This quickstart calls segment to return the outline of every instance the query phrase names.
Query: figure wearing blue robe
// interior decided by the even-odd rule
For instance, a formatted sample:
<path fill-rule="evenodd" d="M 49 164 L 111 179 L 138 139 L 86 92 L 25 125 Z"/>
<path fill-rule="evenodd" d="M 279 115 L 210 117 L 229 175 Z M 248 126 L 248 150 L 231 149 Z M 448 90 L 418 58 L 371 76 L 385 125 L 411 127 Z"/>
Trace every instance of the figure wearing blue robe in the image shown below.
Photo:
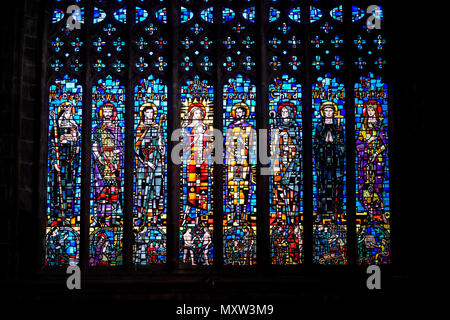
<path fill-rule="evenodd" d="M 274 129 L 278 131 L 278 139 L 277 150 L 275 150 L 275 159 L 276 169 L 274 173 L 275 189 L 274 201 L 276 206 L 278 215 L 285 214 L 291 219 L 287 223 L 294 223 L 293 217 L 297 215 L 299 211 L 301 186 L 302 180 L 301 155 L 302 151 L 301 138 L 301 128 L 295 117 L 295 107 L 292 103 L 284 102 L 278 106 L 278 112 L 280 115 L 280 120 Z"/>

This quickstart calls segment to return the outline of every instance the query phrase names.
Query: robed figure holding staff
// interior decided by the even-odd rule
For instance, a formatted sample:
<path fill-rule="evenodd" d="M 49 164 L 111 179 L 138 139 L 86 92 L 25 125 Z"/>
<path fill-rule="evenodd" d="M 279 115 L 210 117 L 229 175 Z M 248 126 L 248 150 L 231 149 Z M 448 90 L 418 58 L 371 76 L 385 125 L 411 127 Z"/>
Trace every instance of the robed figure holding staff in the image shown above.
<path fill-rule="evenodd" d="M 158 123 L 156 123 L 157 107 L 152 103 L 144 103 L 140 108 L 139 114 L 140 121 L 136 131 L 135 151 L 136 159 L 135 165 L 136 171 L 136 181 L 135 204 L 138 218 L 144 223 L 148 220 L 153 224 L 157 224 L 160 212 L 164 208 L 163 189 L 165 169 L 165 144 L 161 127 L 162 123 L 165 119 L 165 115 L 161 115 Z"/>
<path fill-rule="evenodd" d="M 74 105 L 68 102 L 62 102 L 58 108 L 58 118 L 53 110 L 50 115 L 53 119 L 53 126 L 50 131 L 49 148 L 49 173 L 52 177 L 49 181 L 49 195 L 51 206 L 51 211 L 50 215 L 54 218 L 52 225 L 65 226 L 71 226 L 70 220 L 74 215 L 74 209 L 76 201 L 76 181 L 80 166 L 80 137 L 79 126 L 74 119 L 75 108 Z"/>
<path fill-rule="evenodd" d="M 123 166 L 123 146 L 122 129 L 118 124 L 116 107 L 111 103 L 105 103 L 99 108 L 100 123 L 95 129 L 92 140 L 93 166 L 93 180 L 94 188 L 93 192 L 94 200 L 94 213 L 92 226 L 103 225 L 112 226 L 116 226 L 120 225 L 120 220 L 117 214 L 121 204 L 121 170 Z"/>
<path fill-rule="evenodd" d="M 288 218 L 288 223 L 293 225 L 295 218 L 299 213 L 300 193 L 302 180 L 301 175 L 301 128 L 296 119 L 296 110 L 294 104 L 290 102 L 280 102 L 277 111 L 279 120 L 272 129 L 276 140 L 272 142 L 272 153 L 275 157 L 274 162 L 274 188 L 273 192 L 274 196 L 274 204 L 279 215 L 285 214 Z"/>

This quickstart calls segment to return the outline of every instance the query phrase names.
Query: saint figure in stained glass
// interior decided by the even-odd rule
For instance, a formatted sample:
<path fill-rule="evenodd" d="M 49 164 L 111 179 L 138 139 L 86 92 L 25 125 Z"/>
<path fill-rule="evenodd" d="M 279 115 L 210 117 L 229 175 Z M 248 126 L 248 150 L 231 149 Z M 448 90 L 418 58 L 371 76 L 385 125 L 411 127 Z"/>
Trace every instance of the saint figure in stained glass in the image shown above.
<path fill-rule="evenodd" d="M 199 220 L 202 215 L 207 213 L 210 195 L 208 191 L 209 175 L 209 165 L 211 157 L 211 138 L 208 125 L 203 122 L 206 115 L 205 107 L 202 103 L 194 102 L 189 107 L 182 125 L 183 141 L 183 160 L 184 168 L 187 172 L 187 204 L 184 213 L 183 223 L 191 223 L 193 220 L 197 226 L 199 224 Z"/>
<path fill-rule="evenodd" d="M 288 218 L 288 225 L 295 225 L 295 217 L 298 215 L 301 185 L 302 181 L 301 172 L 301 129 L 296 119 L 296 109 L 292 102 L 279 102 L 277 111 L 279 120 L 275 125 L 272 131 L 276 139 L 272 144 L 273 149 L 272 153 L 277 156 L 274 161 L 274 180 L 273 201 L 279 214 L 285 214 Z"/>
<path fill-rule="evenodd" d="M 159 119 L 159 123 L 156 122 L 157 108 L 153 103 L 144 103 L 140 108 L 139 117 L 140 115 L 140 122 L 136 130 L 136 141 L 135 145 L 136 161 L 136 182 L 135 205 L 137 209 L 137 216 L 139 221 L 137 225 L 146 225 L 148 221 L 155 225 L 161 225 L 161 214 L 160 210 L 164 208 L 163 198 L 164 168 L 164 164 L 165 146 L 163 141 L 162 122 L 166 119 L 163 114 Z"/>
<path fill-rule="evenodd" d="M 369 100 L 364 104 L 363 113 L 363 119 L 359 133 L 356 142 L 356 147 L 358 159 L 358 197 L 360 202 L 367 211 L 369 217 L 369 221 L 381 220 L 385 223 L 388 223 L 384 213 L 383 202 L 384 183 L 385 177 L 386 151 L 387 141 L 384 132 L 385 130 L 381 120 L 382 115 L 381 104 L 375 100 Z"/>
<path fill-rule="evenodd" d="M 225 148 L 227 175 L 228 175 L 225 199 L 225 203 L 230 209 L 230 218 L 227 223 L 232 225 L 235 220 L 240 220 L 244 223 L 247 219 L 247 213 L 253 211 L 247 207 L 251 204 L 252 191 L 255 189 L 251 185 L 256 185 L 256 164 L 254 158 L 256 154 L 256 138 L 254 126 L 247 121 L 250 113 L 248 106 L 244 103 L 236 103 L 233 107 L 231 113 L 233 120 L 228 127 L 226 134 Z"/>
<path fill-rule="evenodd" d="M 74 105 L 68 102 L 62 102 L 58 108 L 58 118 L 55 111 L 51 110 L 50 115 L 53 119 L 52 137 L 49 141 L 49 159 L 52 166 L 48 169 L 53 178 L 48 180 L 51 185 L 49 188 L 49 196 L 53 209 L 50 213 L 54 216 L 58 226 L 71 226 L 70 219 L 74 217 L 74 212 L 76 197 L 75 190 L 80 163 L 80 137 L 79 126 L 74 119 Z"/>
<path fill-rule="evenodd" d="M 121 189 L 121 176 L 120 172 L 122 165 L 123 146 L 122 137 L 122 132 L 116 122 L 117 112 L 115 106 L 111 103 L 106 103 L 101 106 L 99 111 L 100 123 L 95 129 L 93 136 L 93 143 L 92 147 L 94 163 L 93 173 L 94 193 L 94 212 L 92 226 L 100 225 L 115 226 L 120 225 L 120 221 L 116 214 L 120 205 Z"/>
<path fill-rule="evenodd" d="M 317 212 L 316 223 L 318 223 L 323 219 L 329 218 L 334 221 L 341 216 L 342 210 L 343 188 L 343 180 L 345 169 L 345 147 L 343 137 L 343 130 L 340 124 L 340 118 L 337 105 L 331 101 L 327 101 L 322 104 L 320 108 L 320 113 L 322 120 L 317 124 L 314 139 L 314 148 L 316 160 L 315 164 L 317 172 Z"/>

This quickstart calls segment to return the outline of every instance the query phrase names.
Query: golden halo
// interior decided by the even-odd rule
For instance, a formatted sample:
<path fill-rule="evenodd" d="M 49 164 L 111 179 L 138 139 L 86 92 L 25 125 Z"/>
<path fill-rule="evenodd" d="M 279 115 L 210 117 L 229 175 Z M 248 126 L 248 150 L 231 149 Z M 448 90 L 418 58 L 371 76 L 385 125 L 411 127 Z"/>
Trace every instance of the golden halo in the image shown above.
<path fill-rule="evenodd" d="M 244 103 L 237 103 L 233 105 L 231 113 L 231 115 L 234 119 L 236 116 L 236 109 L 239 108 L 244 109 L 245 111 L 245 119 L 247 119 L 249 117 L 250 111 L 248 106 Z"/>
<path fill-rule="evenodd" d="M 331 101 L 325 101 L 320 107 L 320 113 L 322 117 L 324 117 L 323 110 L 324 108 L 329 107 L 333 108 L 334 110 L 334 115 L 336 116 L 338 109 L 337 104 Z"/>
<path fill-rule="evenodd" d="M 149 102 L 142 104 L 139 109 L 139 115 L 142 120 L 143 118 L 143 112 L 145 109 L 152 108 L 154 113 L 154 117 L 156 117 L 157 113 L 157 109 L 156 105 L 150 102 Z"/>

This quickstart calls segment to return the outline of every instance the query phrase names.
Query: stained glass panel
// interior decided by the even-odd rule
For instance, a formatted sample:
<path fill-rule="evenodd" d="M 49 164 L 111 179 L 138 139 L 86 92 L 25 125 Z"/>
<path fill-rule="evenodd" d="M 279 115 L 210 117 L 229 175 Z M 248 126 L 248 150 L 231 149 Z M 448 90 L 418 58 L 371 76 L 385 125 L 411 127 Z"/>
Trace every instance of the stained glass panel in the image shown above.
<path fill-rule="evenodd" d="M 256 98 L 256 86 L 239 74 L 235 79 L 230 79 L 223 89 L 223 112 L 224 150 L 224 218 L 223 222 L 224 228 L 224 263 L 234 265 L 249 265 L 256 264 L 256 120 L 255 116 Z"/>
<path fill-rule="evenodd" d="M 356 216 L 357 247 L 359 264 L 383 264 L 390 263 L 390 196 L 389 178 L 388 133 L 388 116 L 387 85 L 379 78 L 370 73 L 367 77 L 362 76 L 359 82 L 355 84 L 355 127 L 356 149 L 355 159 L 356 167 L 356 197 L 357 201 Z"/>
<path fill-rule="evenodd" d="M 80 251 L 80 220 L 81 176 L 81 155 L 82 100 L 83 94 L 82 86 L 75 80 L 66 75 L 61 79 L 57 79 L 49 89 L 49 115 L 48 138 L 48 151 L 47 200 L 46 245 L 46 265 L 55 266 L 78 264 Z"/>
<path fill-rule="evenodd" d="M 273 174 L 270 178 L 269 188 L 270 206 L 270 221 L 271 255 L 273 264 L 295 264 L 303 262 L 303 228 L 302 224 L 303 218 L 303 183 L 302 128 L 301 86 L 297 84 L 296 79 L 284 74 L 269 85 L 269 105 L 271 148 Z"/>
<path fill-rule="evenodd" d="M 167 145 L 168 84 L 171 80 L 172 60 L 177 61 L 180 101 L 174 107 L 181 117 L 182 159 L 180 169 L 179 262 L 195 265 L 213 264 L 214 207 L 213 160 L 213 121 L 222 121 L 224 139 L 223 194 L 220 205 L 223 210 L 222 230 L 223 262 L 229 265 L 256 265 L 256 88 L 259 62 L 264 61 L 264 78 L 269 78 L 267 106 L 260 105 L 268 119 L 271 155 L 277 155 L 272 162 L 274 174 L 269 177 L 268 200 L 270 255 L 271 263 L 283 265 L 303 263 L 304 200 L 303 196 L 302 81 L 312 79 L 312 160 L 312 200 L 313 262 L 321 264 L 347 264 L 347 178 L 355 189 L 355 217 L 356 252 L 358 264 L 387 264 L 391 262 L 390 223 L 390 161 L 388 143 L 388 83 L 384 82 L 386 37 L 378 27 L 367 24 L 371 17 L 383 22 L 383 9 L 373 5 L 370 13 L 363 7 L 341 5 L 343 1 L 305 3 L 300 0 L 268 1 L 263 5 L 256 1 L 180 1 L 176 47 L 172 48 L 170 33 L 172 16 L 166 0 L 140 0 L 136 2 L 117 0 L 110 6 L 103 0 L 85 8 L 81 4 L 71 15 L 65 11 L 67 1 L 55 1 L 58 8 L 50 7 L 48 53 L 49 88 L 48 149 L 46 189 L 45 265 L 49 266 L 78 265 L 80 257 L 80 237 L 88 241 L 89 254 L 86 263 L 91 266 L 116 266 L 122 264 L 124 216 L 129 215 L 132 228 L 129 257 L 136 266 L 166 262 L 168 152 Z M 90 157 L 90 182 L 85 204 L 89 212 L 85 235 L 81 234 L 81 157 Z M 129 155 L 133 154 L 130 174 L 131 200 L 125 211 L 125 120 L 127 116 L 133 139 Z M 349 119 L 345 112 L 344 61 L 350 61 L 354 89 L 355 119 Z M 349 123 L 355 130 L 355 175 L 347 176 L 346 127 Z M 83 91 L 80 79 L 89 79 L 92 84 L 92 103 L 82 112 Z M 92 114 L 92 129 L 83 140 L 91 145 L 91 153 L 82 151 L 82 120 Z M 125 113 L 125 87 L 134 89 L 131 110 Z M 351 35 L 347 49 L 352 51 L 351 59 L 344 59 L 344 35 Z M 351 24 L 344 25 L 344 8 L 351 8 Z M 265 33 L 266 43 L 258 43 L 256 27 Z M 260 59 L 257 54 L 260 45 L 266 46 L 267 57 Z M 88 31 L 75 28 L 69 22 L 70 15 Z M 259 8 L 266 8 L 265 18 L 256 14 Z M 305 36 L 304 24 L 309 24 L 310 35 Z M 311 49 L 306 60 L 304 44 Z"/>
<path fill-rule="evenodd" d="M 167 213 L 167 93 L 167 86 L 152 76 L 148 78 L 141 80 L 134 90 L 134 130 L 135 134 L 134 147 L 135 154 L 134 169 L 134 188 L 133 223 L 135 238 L 133 249 L 133 260 L 136 265 L 166 262 L 166 235 Z"/>
<path fill-rule="evenodd" d="M 214 154 L 213 142 L 214 88 L 205 80 L 201 81 L 196 75 L 192 80 L 188 80 L 181 88 L 181 98 L 182 140 L 183 144 L 182 155 L 181 190 L 182 208 L 180 216 L 180 261 L 196 265 L 200 264 L 207 265 L 211 264 L 213 259 L 213 245 L 212 241 L 213 231 L 213 173 L 212 158 Z"/>
<path fill-rule="evenodd" d="M 347 234 L 346 221 L 346 159 L 345 136 L 345 92 L 344 85 L 336 78 L 332 78 L 329 73 L 324 77 L 319 77 L 312 88 L 313 108 L 313 224 L 314 241 L 313 262 L 323 264 L 345 264 L 347 260 L 346 249 Z"/>
<path fill-rule="evenodd" d="M 113 80 L 111 76 L 107 76 L 105 80 L 101 79 L 92 87 L 92 130 L 91 181 L 90 204 L 91 209 L 90 218 L 90 254 L 89 265 L 94 266 L 102 265 L 109 266 L 122 265 L 123 210 L 124 186 L 124 136 L 125 90 L 118 80 Z"/>
<path fill-rule="evenodd" d="M 355 177 L 356 217 L 357 264 L 387 264 L 391 262 L 390 221 L 390 168 L 388 129 L 389 104 L 388 99 L 388 84 L 383 81 L 386 62 L 385 53 L 387 45 L 383 22 L 383 10 L 380 6 L 372 5 L 367 8 L 360 8 L 353 6 L 352 34 L 353 38 L 352 54 L 354 58 L 353 69 L 356 80 L 354 84 L 355 122 Z M 360 19 L 364 17 L 368 19 Z"/>

